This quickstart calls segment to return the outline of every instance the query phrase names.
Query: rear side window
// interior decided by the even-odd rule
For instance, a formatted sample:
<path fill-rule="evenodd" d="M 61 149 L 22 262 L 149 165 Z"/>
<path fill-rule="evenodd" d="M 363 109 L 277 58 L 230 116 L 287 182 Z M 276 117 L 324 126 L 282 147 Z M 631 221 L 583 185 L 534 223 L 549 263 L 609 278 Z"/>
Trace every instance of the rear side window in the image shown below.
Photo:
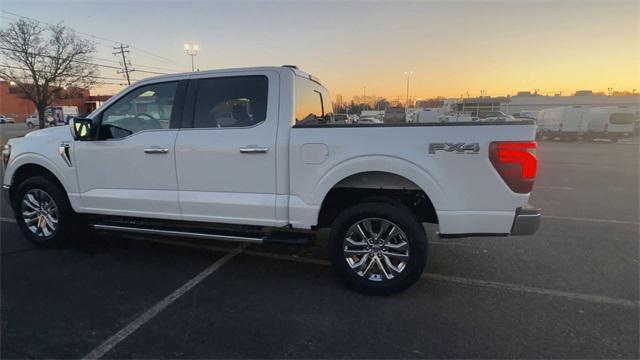
<path fill-rule="evenodd" d="M 194 123 L 194 128 L 235 128 L 250 127 L 265 121 L 267 112 L 268 80 L 265 76 L 248 76 L 244 77 L 215 78 L 199 80 L 195 106 Z"/>
<path fill-rule="evenodd" d="M 295 86 L 295 114 L 294 125 L 298 126 L 319 125 L 330 125 L 334 123 L 332 118 L 333 114 L 331 101 L 328 93 L 326 89 L 317 83 L 302 77 L 296 77 Z"/>
<path fill-rule="evenodd" d="M 610 123 L 615 125 L 632 124 L 636 117 L 632 114 L 626 113 L 615 113 L 610 115 Z"/>
<path fill-rule="evenodd" d="M 295 117 L 295 125 L 315 125 L 323 123 L 323 103 L 322 94 L 317 89 L 316 84 L 308 80 L 296 77 L 295 90 L 295 100 L 296 104 Z"/>

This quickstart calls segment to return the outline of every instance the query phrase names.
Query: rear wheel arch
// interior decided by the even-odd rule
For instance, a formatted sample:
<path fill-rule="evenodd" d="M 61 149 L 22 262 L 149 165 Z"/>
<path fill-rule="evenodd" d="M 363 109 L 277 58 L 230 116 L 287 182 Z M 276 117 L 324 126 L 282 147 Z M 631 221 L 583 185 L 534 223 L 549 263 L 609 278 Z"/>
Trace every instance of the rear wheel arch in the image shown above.
<path fill-rule="evenodd" d="M 329 227 L 342 210 L 360 203 L 371 202 L 377 202 L 403 205 L 413 212 L 421 222 L 438 223 L 437 213 L 431 198 L 422 188 L 404 176 L 382 171 L 367 171 L 350 175 L 339 181 L 329 190 L 322 201 L 318 217 L 317 227 Z"/>

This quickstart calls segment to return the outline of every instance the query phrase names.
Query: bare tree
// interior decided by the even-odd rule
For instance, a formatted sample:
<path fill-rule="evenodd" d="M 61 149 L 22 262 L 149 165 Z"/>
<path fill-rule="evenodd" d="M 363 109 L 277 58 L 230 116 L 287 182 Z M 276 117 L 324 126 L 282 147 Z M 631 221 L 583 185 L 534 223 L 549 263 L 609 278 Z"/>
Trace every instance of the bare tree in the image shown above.
<path fill-rule="evenodd" d="M 97 66 L 91 63 L 95 50 L 95 42 L 80 37 L 71 29 L 61 24 L 45 26 L 35 21 L 20 19 L 0 31 L 0 54 L 2 58 L 0 65 L 0 78 L 13 82 L 19 88 L 22 96 L 33 102 L 39 114 L 39 124 L 42 129 L 45 125 L 45 111 L 57 94 L 66 87 L 83 87 L 87 88 L 95 84 L 98 71 Z"/>

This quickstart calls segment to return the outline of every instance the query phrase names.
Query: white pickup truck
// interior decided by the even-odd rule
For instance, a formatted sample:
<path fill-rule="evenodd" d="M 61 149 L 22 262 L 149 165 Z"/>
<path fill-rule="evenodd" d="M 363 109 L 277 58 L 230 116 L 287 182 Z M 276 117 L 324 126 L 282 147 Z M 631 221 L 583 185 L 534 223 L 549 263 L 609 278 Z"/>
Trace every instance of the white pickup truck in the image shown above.
<path fill-rule="evenodd" d="M 43 246 L 58 244 L 70 236 L 80 223 L 100 231 L 118 231 L 159 236 L 183 236 L 225 241 L 303 243 L 313 239 L 319 228 L 330 228 L 329 253 L 335 269 L 350 286 L 365 293 L 384 294 L 397 292 L 410 286 L 421 276 L 427 259 L 427 235 L 422 223 L 439 224 L 439 237 L 533 234 L 539 226 L 540 211 L 527 205 L 536 173 L 535 126 L 532 121 L 455 123 L 346 124 L 333 122 L 330 94 L 318 79 L 291 66 L 207 71 L 156 77 L 140 81 L 119 93 L 86 118 L 75 119 L 69 126 L 43 129 L 9 141 L 2 154 L 5 169 L 3 187 L 15 211 L 17 222 L 27 238 Z"/>

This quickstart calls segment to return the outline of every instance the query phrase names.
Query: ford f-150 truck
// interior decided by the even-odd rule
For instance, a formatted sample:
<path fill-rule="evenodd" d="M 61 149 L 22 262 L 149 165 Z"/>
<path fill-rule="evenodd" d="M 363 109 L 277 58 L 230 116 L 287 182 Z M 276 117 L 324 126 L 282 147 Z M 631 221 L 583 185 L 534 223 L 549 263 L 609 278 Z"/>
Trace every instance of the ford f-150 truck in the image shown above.
<path fill-rule="evenodd" d="M 302 243 L 314 239 L 317 229 L 330 228 L 329 253 L 335 269 L 348 285 L 362 292 L 378 294 L 396 293 L 410 286 L 421 276 L 427 259 L 427 235 L 423 223 L 438 224 L 440 237 L 534 234 L 540 222 L 540 211 L 527 205 L 537 171 L 535 125 L 531 121 L 431 123 L 390 123 L 346 124 L 333 122 L 331 99 L 328 92 L 318 79 L 291 66 L 219 70 L 160 76 L 140 81 L 121 92 L 87 117 L 74 119 L 69 126 L 43 129 L 9 141 L 2 153 L 5 168 L 3 187 L 15 211 L 16 220 L 26 237 L 42 246 L 56 245 L 75 233 L 78 224 L 100 231 L 118 231 L 159 236 L 182 236 L 224 241 Z"/>

